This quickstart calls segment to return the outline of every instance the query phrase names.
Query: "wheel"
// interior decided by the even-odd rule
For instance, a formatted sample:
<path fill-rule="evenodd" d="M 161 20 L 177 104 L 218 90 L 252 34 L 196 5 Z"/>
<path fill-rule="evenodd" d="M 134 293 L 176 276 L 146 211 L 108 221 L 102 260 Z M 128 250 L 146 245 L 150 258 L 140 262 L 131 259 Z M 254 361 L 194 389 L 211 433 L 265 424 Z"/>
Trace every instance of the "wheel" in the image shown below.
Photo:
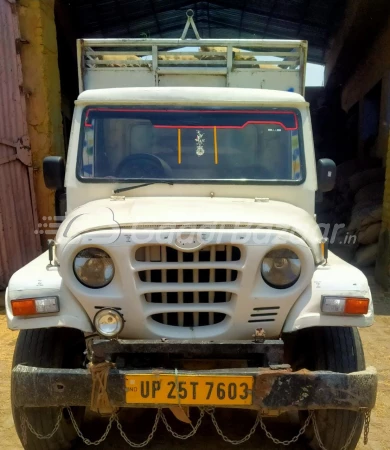
<path fill-rule="evenodd" d="M 119 178 L 145 179 L 152 178 L 172 178 L 172 172 L 170 167 L 163 159 L 151 154 L 133 154 L 128 156 L 122 161 L 119 164 L 115 172 L 115 176 Z"/>
<path fill-rule="evenodd" d="M 325 370 L 343 373 L 347 373 L 364 370 L 365 366 L 364 354 L 358 330 L 351 327 L 318 327 L 300 331 L 297 343 L 298 348 L 304 349 L 304 359 L 303 366 L 310 370 Z M 346 443 L 357 419 L 358 423 L 350 444 L 346 450 L 351 450 L 355 449 L 363 428 L 363 413 L 347 410 L 330 410 L 316 410 L 315 416 L 322 443 L 327 450 L 340 450 Z M 311 448 L 316 450 L 320 448 L 311 423 L 305 434 Z M 303 420 L 307 418 L 307 413 L 301 415 Z"/>
<path fill-rule="evenodd" d="M 82 366 L 84 356 L 85 342 L 83 333 L 78 330 L 67 328 L 50 328 L 44 329 L 23 330 L 19 334 L 15 349 L 13 361 L 13 367 L 22 364 L 46 368 L 74 368 Z M 38 439 L 27 429 L 27 443 L 23 446 L 27 450 L 60 450 L 72 448 L 72 442 L 77 435 L 65 410 L 63 417 L 57 432 L 49 439 Z M 36 407 L 34 408 L 24 408 L 24 413 L 36 432 L 45 435 L 50 433 L 54 428 L 60 409 L 56 407 Z M 16 430 L 21 442 L 23 443 L 22 423 L 21 414 L 23 408 L 14 406 L 13 397 L 18 388 L 18 381 L 11 380 L 11 398 L 12 412 Z M 71 409 L 79 425 L 82 421 L 85 411 L 85 407 L 76 407 Z"/>

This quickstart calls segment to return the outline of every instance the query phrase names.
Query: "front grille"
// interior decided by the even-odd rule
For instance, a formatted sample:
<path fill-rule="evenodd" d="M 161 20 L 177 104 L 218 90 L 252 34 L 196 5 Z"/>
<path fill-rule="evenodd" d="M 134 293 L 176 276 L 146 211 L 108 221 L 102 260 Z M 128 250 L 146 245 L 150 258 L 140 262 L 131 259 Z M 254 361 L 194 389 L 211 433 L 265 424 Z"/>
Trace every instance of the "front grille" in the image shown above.
<path fill-rule="evenodd" d="M 240 260 L 241 254 L 239 247 L 231 245 L 213 245 L 207 246 L 198 251 L 186 252 L 164 245 L 151 245 L 139 247 L 136 251 L 135 256 L 136 261 L 165 262 L 227 262 Z"/>
<path fill-rule="evenodd" d="M 151 245 L 138 248 L 135 253 L 135 265 L 141 285 L 145 284 L 144 293 L 144 300 L 149 303 L 171 305 L 164 313 L 151 315 L 152 320 L 166 325 L 186 327 L 196 327 L 216 324 L 221 322 L 226 316 L 219 311 L 215 311 L 215 304 L 221 304 L 229 302 L 232 297 L 238 277 L 237 263 L 241 258 L 241 252 L 239 247 L 231 245 L 210 245 L 195 251 L 183 251 L 164 245 Z M 182 306 L 180 311 L 172 312 L 172 304 L 183 304 L 188 305 L 188 313 Z M 202 312 L 192 305 L 202 304 Z M 207 304 L 207 311 L 204 310 Z"/>
<path fill-rule="evenodd" d="M 211 324 L 216 324 L 220 323 L 225 319 L 226 315 L 222 313 L 213 313 L 203 312 L 195 313 L 198 316 L 196 316 L 191 312 L 182 313 L 183 326 L 179 322 L 180 318 L 178 313 L 169 313 L 155 314 L 151 316 L 152 320 L 162 324 L 174 326 L 195 327 L 203 326 L 207 326 Z M 212 314 L 212 317 L 209 315 Z"/>
<path fill-rule="evenodd" d="M 190 292 L 164 292 L 166 293 L 156 292 L 148 293 L 146 300 L 151 303 L 161 303 L 176 304 L 180 303 L 189 304 L 199 303 L 203 304 L 216 303 L 225 303 L 231 300 L 231 292 L 211 291 L 198 291 L 194 292 L 192 291 Z"/>
<path fill-rule="evenodd" d="M 167 283 L 176 283 L 180 282 L 185 283 L 201 283 L 218 282 L 216 283 L 231 281 L 236 281 L 238 271 L 229 269 L 170 269 L 166 270 L 159 270 L 139 271 L 139 277 L 142 282 L 162 283 L 164 277 Z"/>

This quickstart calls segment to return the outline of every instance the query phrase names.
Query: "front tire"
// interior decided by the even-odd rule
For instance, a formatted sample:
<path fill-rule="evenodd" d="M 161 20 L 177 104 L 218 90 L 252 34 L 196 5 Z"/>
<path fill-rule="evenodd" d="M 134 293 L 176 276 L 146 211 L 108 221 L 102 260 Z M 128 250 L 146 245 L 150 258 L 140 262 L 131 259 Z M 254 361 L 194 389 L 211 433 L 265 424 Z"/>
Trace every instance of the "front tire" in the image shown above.
<path fill-rule="evenodd" d="M 84 334 L 78 330 L 67 328 L 50 328 L 44 329 L 23 330 L 19 334 L 14 352 L 13 367 L 19 364 L 24 364 L 30 366 L 46 368 L 72 368 L 81 367 L 83 360 L 83 352 L 85 348 Z M 21 415 L 23 411 L 35 431 L 43 435 L 47 435 L 54 429 L 60 409 L 59 407 L 25 408 L 14 406 L 13 397 L 18 388 L 18 381 L 11 380 L 11 401 L 13 417 L 17 433 L 26 450 L 63 450 L 72 448 L 72 442 L 76 437 L 76 433 L 65 411 L 58 430 L 50 439 L 39 439 L 26 429 L 27 443 L 23 444 L 22 420 Z M 85 408 L 81 407 L 72 408 L 77 421 L 81 423 Z"/>
<path fill-rule="evenodd" d="M 299 331 L 297 347 L 304 351 L 304 367 L 310 370 L 325 370 L 343 373 L 349 373 L 366 369 L 363 349 L 360 337 L 357 329 L 352 327 L 318 327 Z M 335 410 L 329 409 L 316 411 L 315 416 L 322 443 L 327 450 L 340 450 L 346 443 L 357 420 L 357 426 L 347 450 L 355 449 L 359 440 L 363 426 L 363 413 L 349 410 Z M 317 450 L 321 449 L 314 434 L 312 423 L 304 436 L 307 437 L 310 448 Z"/>

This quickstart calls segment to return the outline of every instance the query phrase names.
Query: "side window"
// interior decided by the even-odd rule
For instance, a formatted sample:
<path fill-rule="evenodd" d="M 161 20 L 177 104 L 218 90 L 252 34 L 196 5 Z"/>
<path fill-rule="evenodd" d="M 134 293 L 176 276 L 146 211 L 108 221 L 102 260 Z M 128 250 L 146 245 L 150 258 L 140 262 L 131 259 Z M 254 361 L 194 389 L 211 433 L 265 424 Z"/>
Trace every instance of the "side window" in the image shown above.
<path fill-rule="evenodd" d="M 293 130 L 295 131 L 291 131 L 291 140 L 292 162 L 292 180 L 299 180 L 302 178 L 301 169 L 300 154 L 299 139 L 299 135 L 298 130 Z"/>
<path fill-rule="evenodd" d="M 83 144 L 82 155 L 82 176 L 86 178 L 90 178 L 94 176 L 94 145 L 95 123 L 95 119 L 93 119 L 87 128 L 85 127 Z"/>

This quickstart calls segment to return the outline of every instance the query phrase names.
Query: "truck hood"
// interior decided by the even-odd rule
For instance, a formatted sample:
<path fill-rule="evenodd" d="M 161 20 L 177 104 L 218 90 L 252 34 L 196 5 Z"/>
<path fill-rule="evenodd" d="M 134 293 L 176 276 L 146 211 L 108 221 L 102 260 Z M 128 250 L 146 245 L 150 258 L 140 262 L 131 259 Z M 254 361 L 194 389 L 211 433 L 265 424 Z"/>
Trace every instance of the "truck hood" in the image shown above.
<path fill-rule="evenodd" d="M 322 236 L 320 230 L 313 217 L 305 211 L 287 203 L 265 199 L 208 198 L 156 197 L 152 198 L 148 197 L 114 197 L 110 199 L 104 199 L 90 202 L 72 211 L 66 218 L 58 230 L 56 240 L 57 247 L 63 247 L 68 242 L 77 236 L 93 231 L 108 229 L 123 230 L 127 228 L 137 229 L 154 228 L 175 228 L 184 226 L 188 228 L 205 228 L 210 229 L 223 227 L 234 228 L 269 228 L 286 231 L 300 236 L 311 248 L 317 261 L 321 257 L 318 253 Z"/>

